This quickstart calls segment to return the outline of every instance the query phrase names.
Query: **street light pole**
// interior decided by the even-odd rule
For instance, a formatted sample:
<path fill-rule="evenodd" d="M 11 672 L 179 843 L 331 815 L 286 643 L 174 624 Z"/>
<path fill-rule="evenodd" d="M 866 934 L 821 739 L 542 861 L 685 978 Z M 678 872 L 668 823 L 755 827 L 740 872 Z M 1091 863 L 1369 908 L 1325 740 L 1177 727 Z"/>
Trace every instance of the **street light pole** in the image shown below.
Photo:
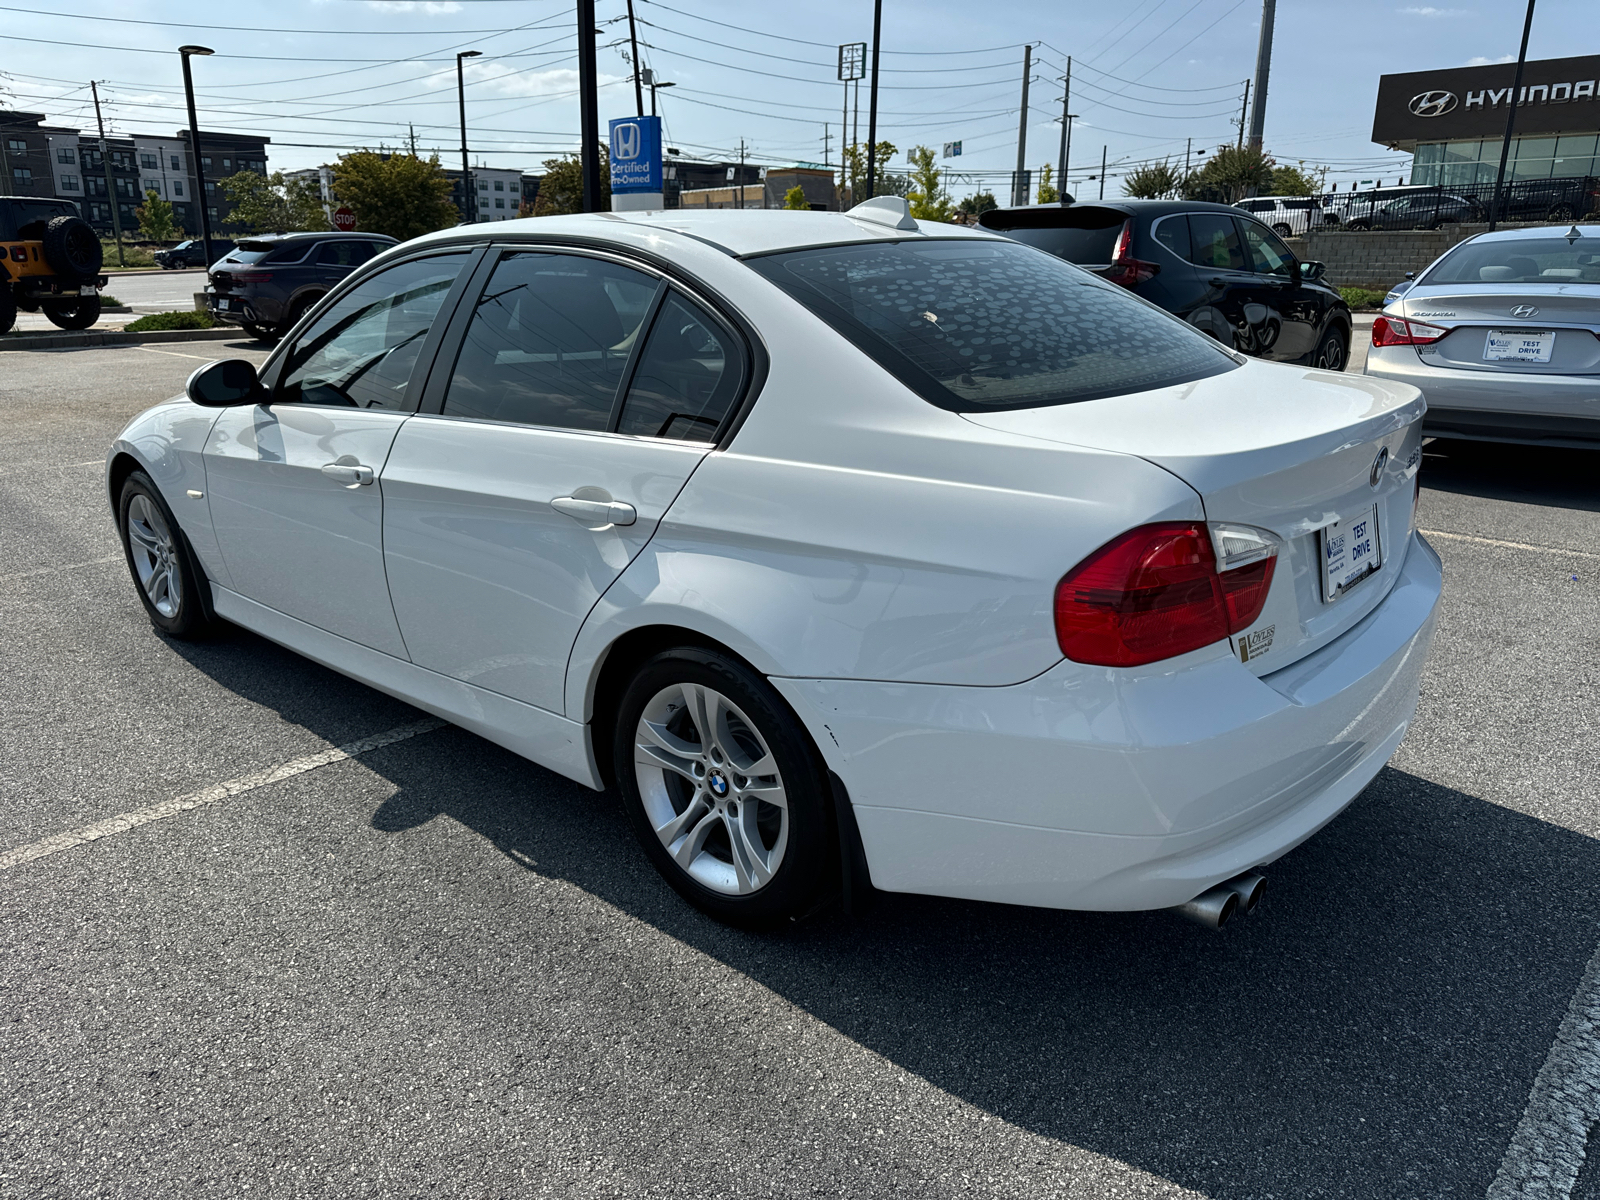
<path fill-rule="evenodd" d="M 627 9 L 634 70 L 634 80 L 636 96 L 636 104 L 638 115 L 643 116 L 643 102 L 641 72 L 633 0 L 627 0 Z"/>
<path fill-rule="evenodd" d="M 190 65 L 190 56 L 210 56 L 214 53 L 212 49 L 196 45 L 185 45 L 178 48 L 181 57 L 189 124 L 191 156 L 193 161 L 197 191 L 196 199 L 199 212 L 205 266 L 208 273 L 213 262 L 208 200 Z M 114 195 L 111 202 L 116 203 Z"/>
<path fill-rule="evenodd" d="M 1524 26 L 1509 104 L 1507 118 L 1489 222 L 1489 230 L 1494 231 L 1497 227 L 1501 206 L 1502 189 L 1521 86 L 1534 9 L 1535 0 L 1528 0 Z"/>
<path fill-rule="evenodd" d="M 598 112 L 595 11 L 595 0 L 577 0 L 576 8 L 578 43 L 582 193 L 582 208 L 584 212 L 600 211 L 602 186 L 599 157 L 599 121 Z"/>
<path fill-rule="evenodd" d="M 473 187 L 470 170 L 464 95 L 464 76 L 463 59 L 480 56 L 481 51 L 471 50 L 457 53 L 458 91 L 462 162 L 462 184 L 464 196 L 464 223 L 469 224 L 473 223 L 475 218 L 475 191 Z"/>
<path fill-rule="evenodd" d="M 867 200 L 875 196 L 876 176 L 876 123 L 878 103 L 878 86 L 882 0 L 874 0 L 874 22 L 872 52 L 872 74 L 869 89 L 869 133 L 867 153 Z"/>
<path fill-rule="evenodd" d="M 1067 59 L 1066 74 L 1064 78 L 1064 86 L 1062 116 L 1062 126 L 1057 180 L 1058 202 L 1062 207 L 1068 204 L 1066 182 L 1070 131 L 1070 122 L 1068 114 L 1070 103 L 1071 66 L 1072 62 L 1070 55 Z"/>

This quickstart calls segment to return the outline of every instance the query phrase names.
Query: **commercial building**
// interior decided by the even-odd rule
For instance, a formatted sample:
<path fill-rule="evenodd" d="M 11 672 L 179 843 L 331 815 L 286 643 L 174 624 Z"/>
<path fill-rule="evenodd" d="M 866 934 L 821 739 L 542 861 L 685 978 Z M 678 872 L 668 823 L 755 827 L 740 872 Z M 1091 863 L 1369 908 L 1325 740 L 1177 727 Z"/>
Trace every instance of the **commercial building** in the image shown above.
<path fill-rule="evenodd" d="M 1414 154 L 1411 184 L 1461 186 L 1495 182 L 1515 74 L 1513 63 L 1385 75 L 1380 78 L 1372 136 L 1374 142 Z M 1505 179 L 1515 181 L 1600 176 L 1600 55 L 1525 62 Z"/>

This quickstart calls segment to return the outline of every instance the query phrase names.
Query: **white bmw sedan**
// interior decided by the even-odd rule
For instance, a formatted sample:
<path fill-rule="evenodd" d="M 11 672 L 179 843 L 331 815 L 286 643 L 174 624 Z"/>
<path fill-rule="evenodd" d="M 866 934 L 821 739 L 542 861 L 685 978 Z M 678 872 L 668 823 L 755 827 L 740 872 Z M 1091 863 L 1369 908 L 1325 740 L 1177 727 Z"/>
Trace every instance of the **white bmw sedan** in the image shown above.
<path fill-rule="evenodd" d="M 259 371 L 236 359 L 201 367 L 182 396 L 136 417 L 108 454 L 107 486 L 136 587 L 157 629 L 182 638 L 221 620 L 240 625 L 595 789 L 617 786 L 648 856 L 688 901 L 725 920 L 757 924 L 808 913 L 853 886 L 1096 911 L 1178 907 L 1213 925 L 1254 903 L 1258 873 L 1338 815 L 1389 760 L 1412 720 L 1442 584 L 1439 560 L 1414 529 L 1423 400 L 1409 385 L 1245 359 L 1119 288 L 1044 252 L 976 230 L 913 221 L 900 200 L 874 200 L 846 214 L 745 211 L 574 216 L 451 229 L 393 248 L 351 276 L 293 329 Z"/>

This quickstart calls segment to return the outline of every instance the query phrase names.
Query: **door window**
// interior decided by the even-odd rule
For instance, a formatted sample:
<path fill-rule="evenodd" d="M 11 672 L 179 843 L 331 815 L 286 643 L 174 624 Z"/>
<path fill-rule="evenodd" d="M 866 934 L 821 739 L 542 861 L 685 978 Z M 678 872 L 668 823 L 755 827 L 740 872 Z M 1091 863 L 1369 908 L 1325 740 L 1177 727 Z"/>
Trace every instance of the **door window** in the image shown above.
<path fill-rule="evenodd" d="M 697 306 L 675 294 L 670 293 L 654 321 L 624 402 L 619 428 L 620 433 L 693 441 L 712 441 L 741 385 L 740 358 L 730 335 Z"/>
<path fill-rule="evenodd" d="M 1253 270 L 1259 274 L 1289 277 L 1293 274 L 1294 257 L 1287 247 L 1270 231 L 1252 222 L 1241 222 L 1245 243 L 1249 252 Z"/>
<path fill-rule="evenodd" d="M 451 287 L 468 257 L 464 252 L 407 261 L 379 272 L 349 291 L 321 315 L 291 351 L 278 392 L 278 402 L 398 410 L 409 409 L 406 392 L 424 340 Z"/>
<path fill-rule="evenodd" d="M 352 267 L 365 261 L 370 255 L 362 252 L 371 244 L 362 242 L 336 241 L 325 243 L 321 246 L 317 260 L 319 265 L 343 267 Z"/>
<path fill-rule="evenodd" d="M 642 324 L 659 285 L 656 279 L 642 272 L 601 259 L 575 255 L 533 252 L 509 254 L 498 263 L 477 303 L 463 340 L 443 404 L 444 415 L 573 429 L 601 431 L 609 429 L 616 397 Z"/>
<path fill-rule="evenodd" d="M 1249 265 L 1233 219 L 1228 215 L 1217 213 L 1190 213 L 1189 220 L 1192 242 L 1192 262 L 1199 266 L 1223 270 L 1250 271 Z"/>
<path fill-rule="evenodd" d="M 1179 258 L 1187 261 L 1191 259 L 1190 233 L 1187 219 L 1181 215 L 1162 219 L 1155 224 L 1154 233 L 1156 240 Z"/>

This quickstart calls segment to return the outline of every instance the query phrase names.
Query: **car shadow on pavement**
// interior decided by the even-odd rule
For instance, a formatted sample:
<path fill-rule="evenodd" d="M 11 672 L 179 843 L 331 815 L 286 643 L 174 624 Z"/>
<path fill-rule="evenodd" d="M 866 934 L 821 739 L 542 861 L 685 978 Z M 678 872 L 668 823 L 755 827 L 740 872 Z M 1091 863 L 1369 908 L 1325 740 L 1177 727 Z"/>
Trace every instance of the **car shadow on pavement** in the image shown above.
<path fill-rule="evenodd" d="M 1588 511 L 1600 511 L 1600 449 L 1584 450 L 1438 438 L 1428 441 L 1423 450 L 1422 481 L 1426 488 L 1488 499 Z"/>
<path fill-rule="evenodd" d="M 1338 821 L 1270 870 L 1268 895 L 1257 915 L 1212 933 L 1165 914 L 1068 913 L 886 894 L 856 920 L 833 917 L 764 936 L 726 928 L 691 911 L 646 865 L 617 802 L 558 779 L 456 729 L 368 760 L 399 789 L 371 817 L 376 830 L 399 833 L 444 815 L 474 830 L 527 870 L 566 880 L 752 978 L 866 1048 L 956 1097 L 1032 1132 L 1099 1152 L 1215 1197 L 1483 1195 L 1593 947 L 1600 916 L 1600 843 L 1391 768 Z"/>

